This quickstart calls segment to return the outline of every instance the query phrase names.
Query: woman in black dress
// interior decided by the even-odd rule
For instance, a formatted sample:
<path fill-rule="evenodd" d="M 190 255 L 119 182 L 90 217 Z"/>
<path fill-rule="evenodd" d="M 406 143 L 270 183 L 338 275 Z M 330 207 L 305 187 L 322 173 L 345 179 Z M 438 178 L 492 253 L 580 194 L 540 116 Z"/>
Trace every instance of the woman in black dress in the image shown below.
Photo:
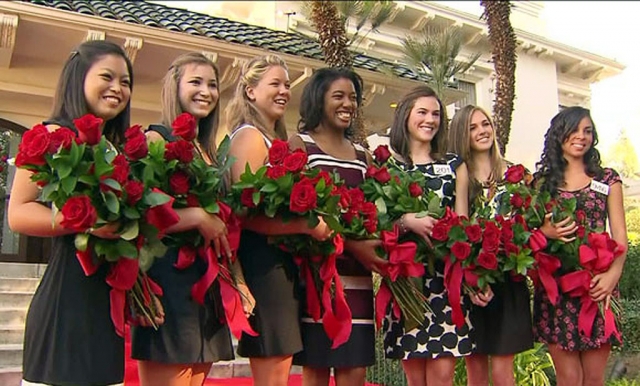
<path fill-rule="evenodd" d="M 333 367 L 337 386 L 364 385 L 367 367 L 375 363 L 375 341 L 373 287 L 371 270 L 388 263 L 376 255 L 376 247 L 381 244 L 379 240 L 345 240 L 346 253 L 338 257 L 336 265 L 352 315 L 352 329 L 349 339 L 342 345 L 334 349 L 324 330 L 321 320 L 317 322 L 307 315 L 303 315 L 301 328 L 304 350 L 294 356 L 294 364 L 303 366 L 303 384 L 308 385 L 329 385 L 330 371 Z M 308 163 L 310 167 L 338 173 L 348 187 L 357 187 L 363 183 L 368 164 L 368 155 L 362 147 L 351 142 L 348 135 L 350 127 L 358 106 L 362 101 L 362 80 L 355 72 L 345 69 L 323 68 L 316 71 L 303 90 L 300 112 L 299 134 L 290 140 L 291 147 L 304 150 L 308 155 Z"/>
<path fill-rule="evenodd" d="M 31 236 L 53 238 L 52 251 L 47 268 L 32 300 L 26 319 L 23 361 L 23 384 L 91 386 L 122 384 L 124 375 L 124 339 L 117 335 L 110 314 L 110 287 L 105 281 L 108 271 L 108 264 L 102 264 L 94 275 L 86 276 L 75 255 L 74 232 L 61 226 L 62 213 L 53 214 L 50 208 L 38 202 L 40 191 L 36 183 L 31 181 L 30 172 L 24 169 L 16 169 L 8 209 L 8 221 L 12 231 Z M 81 44 L 67 59 L 58 82 L 51 119 L 45 123 L 51 132 L 62 126 L 74 129 L 72 120 L 90 113 L 104 120 L 102 132 L 110 142 L 116 145 L 123 142 L 124 132 L 129 125 L 131 92 L 133 81 L 132 67 L 121 47 L 108 41 L 92 41 Z M 105 238 L 118 238 L 116 225 L 109 224 L 90 232 L 95 236 Z"/>
<path fill-rule="evenodd" d="M 465 357 L 469 385 L 489 385 L 489 355 L 491 359 L 491 376 L 494 386 L 514 386 L 513 361 L 514 354 L 524 351 L 533 347 L 532 321 L 529 292 L 524 276 L 517 280 L 505 274 L 505 282 L 490 285 L 495 295 L 493 300 L 485 307 L 471 306 L 470 321 L 475 331 L 474 340 L 476 345 L 472 355 Z M 452 119 L 449 130 L 449 150 L 461 156 L 468 166 L 470 179 L 469 188 L 469 207 L 472 214 L 475 205 L 482 196 L 486 196 L 488 188 L 495 185 L 502 177 L 508 166 L 507 161 L 502 158 L 490 117 L 485 111 L 476 106 L 468 105 L 459 110 Z"/>
<path fill-rule="evenodd" d="M 132 357 L 139 360 L 139 373 L 142 386 L 157 386 L 168 385 L 197 386 L 202 385 L 213 363 L 222 360 L 230 360 L 234 358 L 229 328 L 226 324 L 219 296 L 212 298 L 209 291 L 203 306 L 191 298 L 191 288 L 206 271 L 206 263 L 201 259 L 196 259 L 191 266 L 184 269 L 177 269 L 178 249 L 170 248 L 166 255 L 155 260 L 148 272 L 149 277 L 158 283 L 163 289 L 162 303 L 165 311 L 165 322 L 158 330 L 148 327 L 132 327 Z M 162 139 L 169 141 L 174 140 L 171 124 L 183 111 L 190 114 L 198 121 L 196 153 L 210 165 L 215 158 L 215 140 L 217 131 L 219 106 L 218 71 L 214 63 L 199 53 L 186 53 L 175 59 L 164 78 L 162 93 L 162 125 L 150 125 L 147 136 L 150 141 Z M 169 229 L 167 233 L 186 232 L 199 232 L 205 240 L 222 246 L 215 252 L 225 254 L 228 250 L 225 224 L 215 215 L 207 214 L 200 206 L 177 210 L 181 221 Z M 240 284 L 246 295 L 250 296 L 244 284 Z M 250 312 L 251 305 L 249 300 L 244 307 Z"/>
<path fill-rule="evenodd" d="M 302 349 L 299 321 L 299 306 L 297 292 L 297 271 L 292 256 L 274 245 L 268 243 L 267 236 L 305 233 L 321 240 L 328 238 L 330 230 L 323 221 L 314 229 L 308 228 L 306 220 L 292 220 L 285 223 L 277 219 L 269 219 L 265 215 L 243 220 L 243 230 L 238 253 L 248 286 L 256 301 L 255 315 L 250 318 L 251 325 L 259 336 L 243 335 L 239 343 L 238 355 L 249 357 L 255 386 L 287 386 L 293 354 Z M 233 132 L 229 155 L 236 159 L 231 171 L 231 179 L 235 183 L 248 165 L 254 171 L 268 162 L 268 151 L 274 138 L 286 139 L 286 131 L 284 127 L 284 115 L 290 96 L 288 71 L 285 63 L 279 56 L 267 55 L 252 59 L 244 65 L 234 95 L 226 110 L 226 128 Z"/>

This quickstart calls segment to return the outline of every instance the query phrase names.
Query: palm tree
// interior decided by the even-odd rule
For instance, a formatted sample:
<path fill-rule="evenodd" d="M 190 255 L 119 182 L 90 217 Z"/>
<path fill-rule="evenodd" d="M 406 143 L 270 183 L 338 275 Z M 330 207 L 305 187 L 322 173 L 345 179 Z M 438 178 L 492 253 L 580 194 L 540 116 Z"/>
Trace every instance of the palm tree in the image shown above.
<path fill-rule="evenodd" d="M 514 107 L 515 88 L 516 52 L 517 42 L 515 33 L 510 21 L 511 3 L 507 1 L 481 0 L 481 5 L 485 8 L 482 16 L 487 22 L 489 33 L 489 39 L 492 46 L 492 57 L 496 74 L 495 98 L 493 108 L 493 117 L 500 149 L 505 154 L 510 135 L 512 115 Z"/>
<path fill-rule="evenodd" d="M 440 97 L 444 99 L 444 93 L 450 81 L 457 75 L 466 72 L 476 61 L 480 57 L 479 53 L 474 54 L 466 61 L 460 61 L 456 59 L 461 51 L 463 39 L 460 30 L 455 27 L 449 27 L 445 29 L 430 29 L 424 30 L 420 38 L 407 37 L 402 40 L 402 50 L 404 58 L 408 65 L 414 72 L 425 75 L 431 79 L 429 83 Z"/>
<path fill-rule="evenodd" d="M 306 1 L 303 5 L 303 14 L 307 15 L 316 31 L 324 54 L 326 64 L 332 67 L 353 67 L 353 57 L 350 50 L 353 46 L 357 47 L 369 33 L 374 32 L 390 17 L 395 6 L 392 1 L 341 1 L 337 2 L 325 0 Z M 367 147 L 367 133 L 364 124 L 362 107 L 358 106 L 354 121 L 353 138 L 355 142 Z M 348 24 L 352 19 L 355 23 L 356 32 L 349 37 L 346 32 Z M 368 25 L 368 30 L 364 32 L 364 27 Z"/>

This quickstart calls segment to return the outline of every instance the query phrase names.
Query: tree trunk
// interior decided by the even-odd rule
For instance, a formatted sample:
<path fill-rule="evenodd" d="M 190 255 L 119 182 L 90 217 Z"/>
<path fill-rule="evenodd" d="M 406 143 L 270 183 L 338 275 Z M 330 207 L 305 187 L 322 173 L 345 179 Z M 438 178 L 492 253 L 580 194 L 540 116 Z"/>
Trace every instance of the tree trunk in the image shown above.
<path fill-rule="evenodd" d="M 505 154 L 510 135 L 515 93 L 516 50 L 517 44 L 516 36 L 510 21 L 511 5 L 509 1 L 481 0 L 481 4 L 484 8 L 483 18 L 487 20 L 490 42 L 492 46 L 492 58 L 496 74 L 495 98 L 493 108 L 493 117 L 497 138 L 502 154 Z"/>
<path fill-rule="evenodd" d="M 311 22 L 318 34 L 318 38 L 324 54 L 326 64 L 331 67 L 345 67 L 352 68 L 353 64 L 353 59 L 348 49 L 348 41 L 344 24 L 342 22 L 336 5 L 332 1 L 324 0 L 314 0 L 312 3 Z M 367 132 L 364 126 L 363 113 L 362 107 L 359 105 L 353 123 L 353 141 L 368 148 L 367 139 Z"/>

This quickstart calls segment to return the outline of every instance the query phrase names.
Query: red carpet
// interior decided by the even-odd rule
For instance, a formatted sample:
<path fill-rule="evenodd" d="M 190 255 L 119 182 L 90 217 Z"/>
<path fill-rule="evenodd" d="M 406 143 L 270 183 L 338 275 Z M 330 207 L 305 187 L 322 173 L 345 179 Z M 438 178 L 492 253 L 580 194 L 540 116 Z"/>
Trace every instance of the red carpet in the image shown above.
<path fill-rule="evenodd" d="M 128 325 L 125 332 L 126 336 L 125 343 L 125 378 L 124 382 L 125 386 L 139 386 L 138 372 L 137 367 L 137 361 L 131 359 L 130 356 L 131 352 L 130 335 Z M 253 382 L 251 378 L 232 378 L 230 379 L 207 379 L 204 385 L 209 386 L 253 386 Z M 302 382 L 301 375 L 296 374 L 289 377 L 289 386 L 301 386 Z M 333 378 L 330 383 L 331 386 L 335 385 Z M 367 383 L 366 386 L 376 386 L 373 384 Z"/>

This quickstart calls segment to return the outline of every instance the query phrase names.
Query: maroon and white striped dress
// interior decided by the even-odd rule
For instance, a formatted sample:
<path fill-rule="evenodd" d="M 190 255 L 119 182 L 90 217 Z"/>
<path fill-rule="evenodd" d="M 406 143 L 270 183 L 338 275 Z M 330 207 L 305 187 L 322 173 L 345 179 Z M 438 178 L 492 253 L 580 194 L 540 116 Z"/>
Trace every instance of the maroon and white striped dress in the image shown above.
<path fill-rule="evenodd" d="M 352 330 L 349 340 L 344 344 L 335 349 L 331 349 L 331 342 L 327 337 L 322 325 L 322 321 L 314 322 L 312 318 L 302 312 L 301 326 L 304 351 L 297 353 L 294 357 L 294 364 L 315 367 L 363 367 L 373 365 L 375 361 L 375 341 L 373 289 L 371 272 L 367 270 L 353 257 L 346 254 L 337 259 L 337 269 L 345 289 L 345 296 L 352 313 Z M 319 168 L 328 172 L 337 172 L 349 188 L 358 186 L 364 181 L 364 177 L 367 167 L 367 162 L 365 149 L 354 143 L 357 155 L 355 160 L 338 159 L 322 151 L 309 134 L 298 134 L 304 143 L 308 157 L 308 165 L 313 168 Z"/>

